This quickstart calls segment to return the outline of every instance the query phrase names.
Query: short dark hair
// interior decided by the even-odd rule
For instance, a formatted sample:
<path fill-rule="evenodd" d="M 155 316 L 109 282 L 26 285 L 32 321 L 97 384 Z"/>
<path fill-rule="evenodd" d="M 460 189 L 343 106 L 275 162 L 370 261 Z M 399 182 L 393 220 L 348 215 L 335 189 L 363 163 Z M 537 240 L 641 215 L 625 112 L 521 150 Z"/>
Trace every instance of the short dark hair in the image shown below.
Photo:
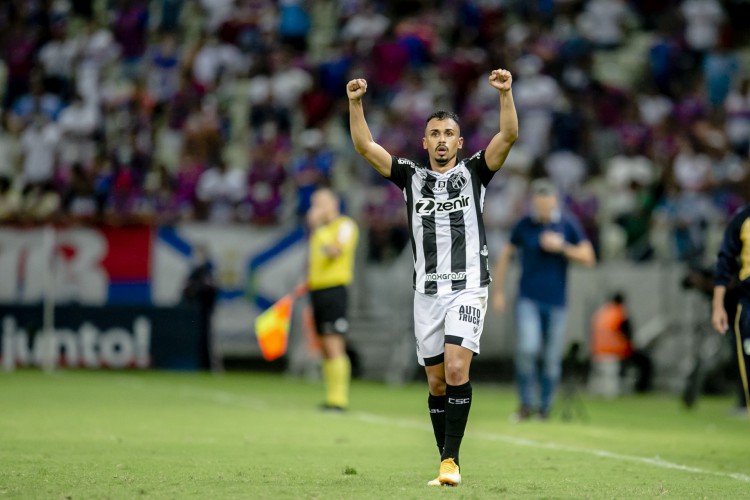
<path fill-rule="evenodd" d="M 530 190 L 533 195 L 538 196 L 557 196 L 557 191 L 555 186 L 549 179 L 545 178 L 539 178 L 532 181 L 530 185 Z"/>
<path fill-rule="evenodd" d="M 426 126 L 430 120 L 434 119 L 443 120 L 448 119 L 452 119 L 460 128 L 460 123 L 458 115 L 455 112 L 442 110 L 435 111 L 426 119 L 425 124 Z"/>

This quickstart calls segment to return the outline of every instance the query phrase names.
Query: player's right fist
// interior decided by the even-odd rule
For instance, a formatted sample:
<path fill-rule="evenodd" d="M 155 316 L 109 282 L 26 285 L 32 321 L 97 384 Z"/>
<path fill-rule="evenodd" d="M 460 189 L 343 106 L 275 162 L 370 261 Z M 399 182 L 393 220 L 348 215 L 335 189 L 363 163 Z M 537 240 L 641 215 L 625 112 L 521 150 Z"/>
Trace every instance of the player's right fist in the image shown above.
<path fill-rule="evenodd" d="M 367 84 L 366 80 L 362 79 L 355 79 L 348 82 L 346 87 L 349 100 L 360 100 L 365 93 L 367 89 Z"/>
<path fill-rule="evenodd" d="M 512 85 L 512 77 L 511 73 L 507 70 L 503 69 L 497 69 L 492 71 L 489 77 L 490 85 L 502 92 L 506 92 L 510 90 Z"/>

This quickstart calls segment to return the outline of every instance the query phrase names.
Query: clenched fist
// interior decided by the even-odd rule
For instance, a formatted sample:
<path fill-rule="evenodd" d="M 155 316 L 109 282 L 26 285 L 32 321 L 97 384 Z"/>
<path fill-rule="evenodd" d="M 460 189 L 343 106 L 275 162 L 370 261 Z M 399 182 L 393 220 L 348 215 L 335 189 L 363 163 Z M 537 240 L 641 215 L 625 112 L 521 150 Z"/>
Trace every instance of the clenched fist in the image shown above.
<path fill-rule="evenodd" d="M 361 99 L 366 92 L 367 88 L 367 84 L 366 80 L 362 79 L 355 79 L 348 82 L 346 87 L 347 93 L 349 100 L 357 100 Z"/>
<path fill-rule="evenodd" d="M 506 92 L 510 90 L 512 85 L 512 77 L 511 73 L 507 70 L 503 69 L 497 69 L 492 71 L 489 77 L 489 81 L 490 85 L 502 92 Z"/>
<path fill-rule="evenodd" d="M 564 250 L 566 242 L 562 234 L 548 230 L 544 230 L 540 235 L 539 241 L 541 246 L 545 251 L 553 253 L 562 253 Z"/>

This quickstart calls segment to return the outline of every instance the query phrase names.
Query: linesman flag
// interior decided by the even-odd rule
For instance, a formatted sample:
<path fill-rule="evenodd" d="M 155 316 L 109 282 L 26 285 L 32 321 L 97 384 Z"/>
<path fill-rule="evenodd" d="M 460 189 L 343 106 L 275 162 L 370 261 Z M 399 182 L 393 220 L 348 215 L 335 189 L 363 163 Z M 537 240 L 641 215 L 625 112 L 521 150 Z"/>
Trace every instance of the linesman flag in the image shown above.
<path fill-rule="evenodd" d="M 286 353 L 294 298 L 293 294 L 288 294 L 280 299 L 269 308 L 258 316 L 255 321 L 255 332 L 261 351 L 263 358 L 267 361 L 272 361 L 278 359 Z"/>

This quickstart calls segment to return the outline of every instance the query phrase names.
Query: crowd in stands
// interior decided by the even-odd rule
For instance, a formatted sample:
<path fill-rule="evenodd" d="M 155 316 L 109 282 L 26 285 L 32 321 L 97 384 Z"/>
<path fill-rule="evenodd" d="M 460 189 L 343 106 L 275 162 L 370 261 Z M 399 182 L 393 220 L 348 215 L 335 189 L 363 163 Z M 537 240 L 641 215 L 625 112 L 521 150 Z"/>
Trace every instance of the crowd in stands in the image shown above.
<path fill-rule="evenodd" d="M 467 154 L 484 147 L 497 129 L 498 96 L 486 82 L 491 68 L 511 69 L 520 125 L 519 138 L 501 175 L 496 176 L 486 196 L 485 215 L 493 250 L 499 249 L 510 227 L 524 209 L 529 179 L 547 176 L 558 186 L 567 207 L 579 216 L 601 256 L 647 260 L 658 251 L 654 235 L 667 234 L 670 254 L 688 262 L 703 259 L 709 229 L 724 220 L 750 196 L 750 89 L 750 2 L 739 0 L 473 0 L 420 1 L 332 0 L 7 0 L 0 5 L 2 119 L 0 127 L 0 223 L 167 223 L 195 220 L 265 226 L 300 222 L 315 187 L 328 184 L 346 195 L 347 209 L 366 224 L 372 260 L 385 260 L 398 253 L 408 240 L 401 192 L 366 168 L 351 150 L 344 83 L 356 76 L 369 80 L 365 108 L 375 139 L 394 155 L 420 159 L 424 118 L 436 107 L 458 111 Z"/>

